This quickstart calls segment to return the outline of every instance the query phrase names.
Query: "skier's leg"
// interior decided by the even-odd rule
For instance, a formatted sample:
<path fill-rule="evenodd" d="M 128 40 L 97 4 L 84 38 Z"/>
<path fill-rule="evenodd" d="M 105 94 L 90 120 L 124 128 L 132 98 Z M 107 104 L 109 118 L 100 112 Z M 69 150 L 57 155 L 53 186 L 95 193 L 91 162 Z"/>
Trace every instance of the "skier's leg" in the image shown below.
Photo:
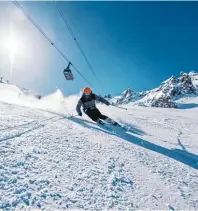
<path fill-rule="evenodd" d="M 100 113 L 101 112 L 97 109 L 99 117 L 99 119 L 105 120 L 105 121 L 114 125 L 118 125 L 119 124 L 107 116 Z"/>
<path fill-rule="evenodd" d="M 112 125 L 117 125 L 118 123 L 112 119 L 105 115 L 102 115 L 101 113 L 100 119 L 102 119 L 109 123 L 114 124 Z"/>
<path fill-rule="evenodd" d="M 94 109 L 87 109 L 85 113 L 89 116 L 92 120 L 101 124 L 103 124 L 105 123 L 101 120 L 105 120 L 105 121 L 110 123 L 114 125 L 115 125 L 119 124 L 107 116 L 100 113 L 100 111 L 96 108 Z"/>
<path fill-rule="evenodd" d="M 103 120 L 108 120 L 106 119 L 110 118 L 105 115 L 102 114 L 98 117 Z"/>
<path fill-rule="evenodd" d="M 92 120 L 97 122 L 101 124 L 105 124 L 104 123 L 101 119 L 100 117 L 101 115 L 100 111 L 96 108 L 91 110 L 92 112 Z"/>
<path fill-rule="evenodd" d="M 98 119 L 95 114 L 93 110 L 91 109 L 87 109 L 85 113 L 88 115 L 86 116 L 88 116 L 94 121 L 96 121 Z"/>
<path fill-rule="evenodd" d="M 86 113 L 92 120 L 101 124 L 105 124 L 100 120 L 99 116 L 100 116 L 98 112 L 99 112 L 98 109 L 94 108 L 96 109 L 88 109 L 86 112 Z"/>
<path fill-rule="evenodd" d="M 101 114 L 101 113 L 97 108 L 95 109 L 94 109 L 96 114 L 99 119 L 106 120 L 108 117 L 105 115 Z"/>

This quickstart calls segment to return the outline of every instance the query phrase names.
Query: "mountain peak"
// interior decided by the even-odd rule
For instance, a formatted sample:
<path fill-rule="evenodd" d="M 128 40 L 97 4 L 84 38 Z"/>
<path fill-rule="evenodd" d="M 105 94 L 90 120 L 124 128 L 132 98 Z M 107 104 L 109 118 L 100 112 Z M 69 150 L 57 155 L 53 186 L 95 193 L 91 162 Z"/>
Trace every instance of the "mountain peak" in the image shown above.
<path fill-rule="evenodd" d="M 130 97 L 133 93 L 133 91 L 129 88 L 125 90 L 122 94 L 122 96 L 126 98 Z"/>
<path fill-rule="evenodd" d="M 116 103 L 126 103 L 133 102 L 137 105 L 145 106 L 164 107 L 177 107 L 175 100 L 179 98 L 184 98 L 190 96 L 198 96 L 198 73 L 194 71 L 192 71 L 188 73 L 180 72 L 180 77 L 176 78 L 175 76 L 172 76 L 166 80 L 162 82 L 160 86 L 156 88 L 149 91 L 143 92 L 135 92 L 133 91 L 129 88 L 124 91 L 120 97 L 116 97 L 117 100 Z"/>

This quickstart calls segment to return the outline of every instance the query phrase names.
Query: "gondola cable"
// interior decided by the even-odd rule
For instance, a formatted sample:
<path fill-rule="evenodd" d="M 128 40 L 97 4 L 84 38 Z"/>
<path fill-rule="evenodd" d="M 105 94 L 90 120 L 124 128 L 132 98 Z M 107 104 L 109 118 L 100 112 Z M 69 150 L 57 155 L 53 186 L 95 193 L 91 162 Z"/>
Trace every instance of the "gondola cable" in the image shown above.
<path fill-rule="evenodd" d="M 91 71 L 95 77 L 99 85 L 101 90 L 103 91 L 103 89 L 100 81 L 96 74 L 87 57 L 85 53 L 77 39 L 67 19 L 65 15 L 64 14 L 63 10 L 58 2 L 54 0 L 55 5 L 62 19 L 70 33 L 73 39 L 80 51 L 88 65 Z"/>
<path fill-rule="evenodd" d="M 85 78 L 85 77 L 70 61 L 66 56 L 57 46 L 47 35 L 39 26 L 31 17 L 23 8 L 19 2 L 17 1 L 13 1 L 12 3 L 17 6 L 20 10 L 27 18 L 38 30 L 47 40 L 58 52 L 66 61 L 70 63 L 78 74 L 90 85 L 92 84 Z"/>

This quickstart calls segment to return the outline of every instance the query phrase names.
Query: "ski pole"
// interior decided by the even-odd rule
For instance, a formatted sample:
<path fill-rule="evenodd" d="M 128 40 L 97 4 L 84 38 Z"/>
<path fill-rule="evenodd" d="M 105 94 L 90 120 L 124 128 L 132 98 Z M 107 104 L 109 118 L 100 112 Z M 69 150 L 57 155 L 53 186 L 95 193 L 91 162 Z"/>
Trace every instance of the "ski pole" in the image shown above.
<path fill-rule="evenodd" d="M 119 106 L 113 105 L 112 104 L 110 105 L 121 109 L 127 110 L 127 108 L 124 108 Z"/>

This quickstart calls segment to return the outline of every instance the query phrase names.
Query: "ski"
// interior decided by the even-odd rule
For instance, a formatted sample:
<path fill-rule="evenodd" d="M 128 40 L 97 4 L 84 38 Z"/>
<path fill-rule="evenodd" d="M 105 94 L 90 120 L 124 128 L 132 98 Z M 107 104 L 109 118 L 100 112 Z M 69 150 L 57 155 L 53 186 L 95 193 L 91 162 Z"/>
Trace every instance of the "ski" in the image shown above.
<path fill-rule="evenodd" d="M 107 122 L 100 120 L 96 122 L 98 123 L 98 125 L 105 126 L 109 127 L 108 126 L 112 127 L 111 126 L 115 128 L 118 127 L 116 128 L 121 128 L 125 130 L 129 130 L 128 129 L 126 126 L 122 125 L 117 122 L 113 121 L 115 122 Z"/>

